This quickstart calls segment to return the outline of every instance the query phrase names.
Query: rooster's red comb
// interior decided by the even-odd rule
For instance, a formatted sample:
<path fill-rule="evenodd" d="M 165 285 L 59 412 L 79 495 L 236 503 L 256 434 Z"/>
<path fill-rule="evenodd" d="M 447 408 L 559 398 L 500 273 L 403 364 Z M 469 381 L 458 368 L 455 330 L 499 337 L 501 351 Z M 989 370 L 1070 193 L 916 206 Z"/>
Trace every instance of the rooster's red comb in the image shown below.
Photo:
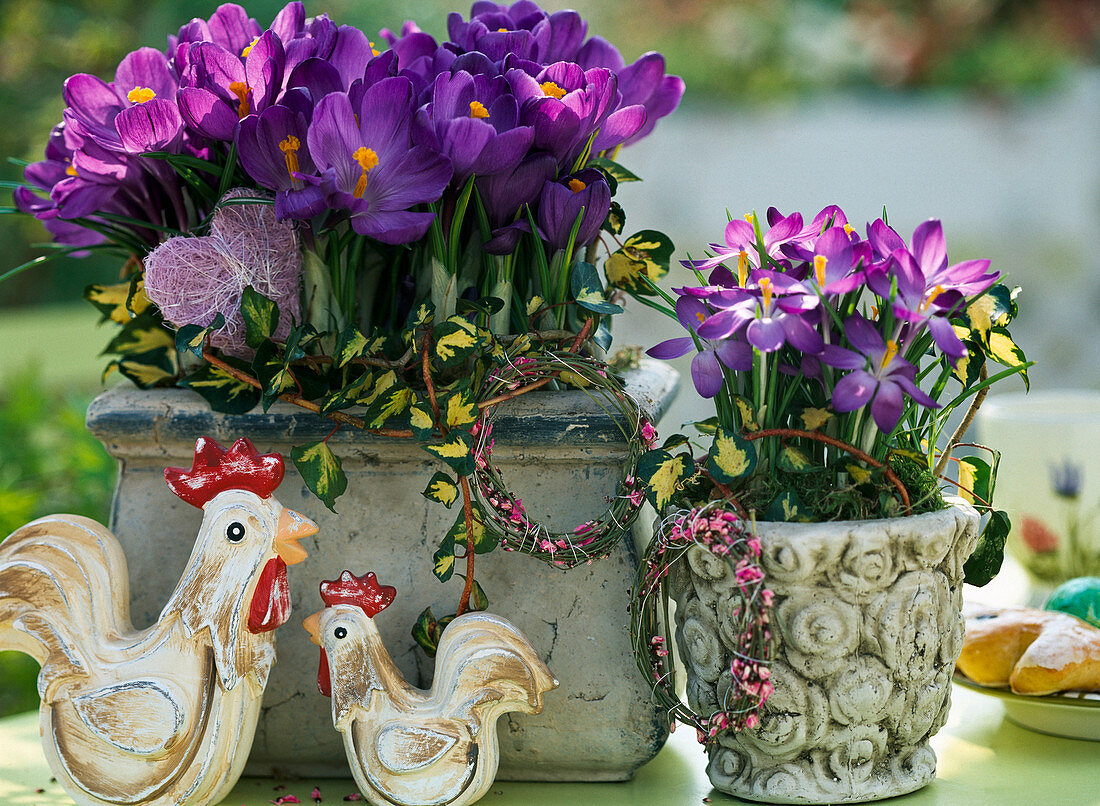
<path fill-rule="evenodd" d="M 227 452 L 215 440 L 201 436 L 196 442 L 193 464 L 190 470 L 172 467 L 165 469 L 164 474 L 169 488 L 182 500 L 200 509 L 215 496 L 223 491 L 234 489 L 250 491 L 263 498 L 269 497 L 282 481 L 285 469 L 282 457 L 278 453 L 260 455 L 248 438 L 239 438 Z"/>
<path fill-rule="evenodd" d="M 396 595 L 396 589 L 391 586 L 379 585 L 374 572 L 368 572 L 364 577 L 357 577 L 349 571 L 344 570 L 337 581 L 323 580 L 320 585 L 320 593 L 326 607 L 341 604 L 359 606 L 369 617 L 373 617 L 391 604 Z"/>

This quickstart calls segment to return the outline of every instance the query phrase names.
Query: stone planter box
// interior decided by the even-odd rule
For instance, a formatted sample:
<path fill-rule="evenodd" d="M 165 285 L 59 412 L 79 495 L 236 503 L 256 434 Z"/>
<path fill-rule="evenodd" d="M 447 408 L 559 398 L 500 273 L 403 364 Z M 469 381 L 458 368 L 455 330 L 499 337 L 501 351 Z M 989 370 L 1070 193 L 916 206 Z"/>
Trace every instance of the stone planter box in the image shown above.
<path fill-rule="evenodd" d="M 826 804 L 868 801 L 900 795 L 922 788 L 935 777 L 936 757 L 928 742 L 946 721 L 953 667 L 961 651 L 964 627 L 961 615 L 963 566 L 977 542 L 979 517 L 972 507 L 958 500 L 947 509 L 912 517 L 858 522 L 757 524 L 767 585 L 775 595 L 772 679 L 775 691 L 765 704 L 759 727 L 723 735 L 711 749 L 708 774 L 716 789 L 757 802 Z M 699 713 L 712 714 L 730 686 L 729 611 L 738 604 L 737 587 L 727 564 L 697 546 L 673 574 L 670 590 L 676 600 L 677 644 L 686 667 L 688 703 Z"/>
<path fill-rule="evenodd" d="M 429 604 L 438 615 L 454 612 L 463 582 L 457 575 L 444 586 L 431 573 L 431 555 L 456 515 L 420 495 L 438 465 L 411 441 L 385 439 L 342 428 L 329 443 L 341 457 L 350 483 L 334 515 L 309 493 L 289 458 L 290 446 L 323 439 L 331 429 L 329 422 L 286 403 L 234 417 L 213 413 L 201 398 L 185 389 L 141 391 L 122 385 L 100 395 L 88 409 L 87 426 L 121 464 L 110 524 L 129 560 L 134 624 L 140 628 L 154 622 L 181 574 L 202 514 L 173 496 L 162 479 L 165 465 L 190 466 L 196 437 L 207 434 L 223 444 L 247 435 L 262 452 L 279 451 L 287 458 L 287 476 L 277 494 L 282 502 L 317 522 L 320 534 L 303 542 L 311 557 L 289 573 L 295 616 L 278 634 L 278 660 L 272 673 L 246 774 L 349 776 L 340 735 L 332 728 L 330 702 L 316 691 L 318 653 L 299 621 L 321 606 L 317 585 L 348 568 L 359 574 L 374 570 L 380 582 L 397 587 L 397 599 L 377 623 L 392 657 L 411 684 L 428 687 L 434 665 L 415 644 L 410 633 L 415 617 Z M 491 600 L 491 611 L 508 619 L 525 634 L 561 683 L 538 716 L 507 715 L 499 725 L 501 780 L 625 780 L 657 753 L 667 737 L 667 724 L 650 700 L 648 685 L 635 667 L 628 630 L 628 593 L 638 560 L 629 536 L 605 560 L 565 572 L 523 555 L 499 551 L 478 557 L 476 574 Z M 616 428 L 583 391 L 533 393 L 501 405 L 494 426 L 494 459 L 531 514 L 558 528 L 570 527 L 601 513 L 619 481 L 625 447 Z M 677 374 L 662 364 L 648 360 L 628 375 L 628 389 L 655 422 L 676 393 Z"/>

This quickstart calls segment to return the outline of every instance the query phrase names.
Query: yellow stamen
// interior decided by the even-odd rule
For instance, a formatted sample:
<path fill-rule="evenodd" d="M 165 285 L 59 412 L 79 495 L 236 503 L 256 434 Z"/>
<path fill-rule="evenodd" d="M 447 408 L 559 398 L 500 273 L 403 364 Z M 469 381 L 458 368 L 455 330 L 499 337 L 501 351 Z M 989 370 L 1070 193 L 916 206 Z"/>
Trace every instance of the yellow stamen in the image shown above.
<path fill-rule="evenodd" d="M 155 91 L 145 87 L 135 86 L 127 95 L 127 99 L 132 103 L 139 104 L 144 103 L 156 97 Z"/>
<path fill-rule="evenodd" d="M 886 342 L 886 349 L 880 367 L 880 371 L 885 370 L 890 363 L 896 356 L 899 350 L 898 344 L 892 340 Z"/>
<path fill-rule="evenodd" d="M 699 322 L 702 323 L 707 319 L 706 314 L 702 312 L 698 312 L 696 316 Z"/>
<path fill-rule="evenodd" d="M 773 294 L 772 281 L 766 277 L 760 280 L 759 285 L 763 295 L 763 307 L 766 311 L 770 309 L 770 304 Z"/>
<path fill-rule="evenodd" d="M 480 119 L 488 119 L 490 116 L 488 111 L 484 105 L 477 101 L 470 101 L 470 117 Z"/>
<path fill-rule="evenodd" d="M 376 49 L 374 41 L 368 41 L 368 43 L 371 48 L 372 56 L 376 57 L 380 55 L 380 52 Z"/>
<path fill-rule="evenodd" d="M 585 189 L 586 185 L 584 182 L 574 178 L 569 180 L 568 186 L 572 192 L 577 193 Z"/>
<path fill-rule="evenodd" d="M 873 319 L 878 320 L 879 316 L 879 310 L 878 306 L 871 304 L 871 308 Z"/>
<path fill-rule="evenodd" d="M 753 224 L 755 223 L 755 216 L 752 212 L 744 215 L 744 218 L 748 223 Z"/>
<path fill-rule="evenodd" d="M 296 153 L 300 146 L 300 141 L 295 135 L 289 135 L 279 143 L 279 148 L 283 152 L 288 172 L 296 184 L 299 180 L 293 175 L 300 170 L 298 158 Z"/>
<path fill-rule="evenodd" d="M 65 173 L 70 176 L 77 176 L 79 175 L 77 171 L 73 165 L 69 164 L 65 169 Z"/>
<path fill-rule="evenodd" d="M 497 31 L 498 33 L 503 32 L 507 32 L 510 30 L 509 29 L 502 27 L 500 28 L 498 28 Z"/>
<path fill-rule="evenodd" d="M 246 83 L 242 82 L 232 82 L 229 86 L 229 90 L 239 99 L 238 114 L 239 120 L 247 117 L 251 110 L 249 98 L 250 89 Z"/>
<path fill-rule="evenodd" d="M 850 235 L 853 231 L 853 227 L 849 224 L 845 223 L 843 226 L 846 235 Z"/>
<path fill-rule="evenodd" d="M 945 291 L 945 288 L 941 285 L 937 285 L 929 292 L 927 297 L 921 305 L 921 313 L 927 312 L 937 297 Z"/>
<path fill-rule="evenodd" d="M 748 279 L 748 258 L 747 253 L 743 248 L 738 255 L 737 271 L 738 273 L 738 283 L 741 288 L 745 287 Z"/>
<path fill-rule="evenodd" d="M 559 99 L 563 97 L 567 94 L 565 90 L 555 83 L 551 81 L 548 81 L 541 84 L 540 87 L 545 96 L 549 96 Z"/>
<path fill-rule="evenodd" d="M 379 159 L 377 155 L 372 149 L 365 147 L 360 147 L 353 153 L 353 157 L 358 163 L 362 169 L 362 173 L 352 194 L 356 199 L 361 199 L 366 191 L 367 183 L 367 173 L 379 164 Z"/>
<path fill-rule="evenodd" d="M 827 257 L 818 255 L 814 257 L 814 271 L 818 286 L 821 287 L 825 285 Z"/>
<path fill-rule="evenodd" d="M 259 39 L 258 36 L 253 39 L 251 43 L 244 48 L 241 53 L 241 57 L 247 57 L 254 46 L 255 46 Z"/>

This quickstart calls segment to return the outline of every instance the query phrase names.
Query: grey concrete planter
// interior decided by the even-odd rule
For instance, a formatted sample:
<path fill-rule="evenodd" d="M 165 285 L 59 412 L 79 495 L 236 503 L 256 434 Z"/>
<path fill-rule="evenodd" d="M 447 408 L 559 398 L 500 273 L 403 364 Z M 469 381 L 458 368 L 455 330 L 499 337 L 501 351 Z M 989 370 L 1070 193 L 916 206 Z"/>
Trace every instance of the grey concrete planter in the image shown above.
<path fill-rule="evenodd" d="M 373 569 L 381 583 L 397 586 L 398 598 L 377 620 L 388 650 L 411 683 L 428 686 L 433 665 L 415 645 L 409 631 L 418 613 L 429 604 L 438 615 L 455 610 L 463 580 L 440 584 L 431 573 L 431 555 L 455 515 L 420 495 L 437 466 L 414 444 L 342 429 L 329 443 L 341 457 L 350 482 L 333 515 L 308 492 L 288 458 L 286 479 L 278 491 L 280 501 L 318 522 L 320 534 L 304 542 L 311 556 L 289 574 L 296 617 L 278 634 L 278 661 L 271 675 L 247 773 L 349 776 L 341 739 L 331 724 L 330 702 L 316 691 L 318 653 L 298 621 L 320 607 L 317 583 L 348 568 L 359 574 Z M 606 559 L 565 573 L 521 554 L 498 552 L 478 557 L 477 576 L 491 599 L 491 609 L 523 630 L 562 685 L 548 695 L 542 715 L 512 714 L 500 720 L 500 778 L 516 780 L 625 780 L 657 753 L 667 737 L 665 722 L 650 701 L 648 685 L 634 666 L 628 630 L 627 602 L 637 560 L 629 538 Z M 285 403 L 239 416 L 215 415 L 197 395 L 185 390 L 142 391 L 120 386 L 100 395 L 88 409 L 88 427 L 121 464 L 111 523 L 129 559 L 134 622 L 139 627 L 154 621 L 183 570 L 202 514 L 173 496 L 163 481 L 165 465 L 190 466 L 196 437 L 207 434 L 225 444 L 247 435 L 261 451 L 279 451 L 288 457 L 291 446 L 321 439 L 332 429 L 328 422 Z M 604 498 L 616 489 L 626 448 L 612 424 L 584 392 L 537 392 L 503 404 L 496 419 L 494 459 L 533 517 L 541 517 L 557 528 L 570 527 L 604 511 Z M 648 360 L 627 378 L 630 391 L 655 421 L 676 393 L 676 372 Z"/>
<path fill-rule="evenodd" d="M 738 797 L 772 803 L 832 804 L 874 800 L 904 794 L 923 787 L 935 777 L 936 757 L 928 742 L 947 719 L 951 675 L 962 646 L 962 567 L 977 542 L 979 517 L 972 508 L 959 500 L 946 510 L 917 516 L 876 521 L 806 524 L 758 523 L 767 587 L 775 593 L 773 683 L 776 691 L 766 703 L 759 728 L 723 735 L 711 751 L 707 773 L 716 788 Z M 730 685 L 729 608 L 737 605 L 736 585 L 727 565 L 700 548 L 693 548 L 672 578 L 671 591 L 676 600 L 677 640 L 686 669 L 688 704 L 703 714 L 714 712 Z"/>

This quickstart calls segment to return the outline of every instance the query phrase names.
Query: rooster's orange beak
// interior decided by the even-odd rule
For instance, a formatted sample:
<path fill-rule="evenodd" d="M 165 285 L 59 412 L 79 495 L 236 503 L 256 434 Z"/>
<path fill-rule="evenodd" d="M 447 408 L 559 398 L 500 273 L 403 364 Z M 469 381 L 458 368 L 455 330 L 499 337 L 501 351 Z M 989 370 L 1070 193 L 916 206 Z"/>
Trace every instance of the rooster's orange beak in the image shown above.
<path fill-rule="evenodd" d="M 311 642 L 319 646 L 322 646 L 319 636 L 320 629 L 319 624 L 320 616 L 323 611 L 318 611 L 305 619 L 302 626 L 309 632 Z"/>
<path fill-rule="evenodd" d="M 284 507 L 281 514 L 275 539 L 277 555 L 289 566 L 296 564 L 307 558 L 309 554 L 297 543 L 299 539 L 317 534 L 318 528 L 315 523 L 292 510 Z"/>

